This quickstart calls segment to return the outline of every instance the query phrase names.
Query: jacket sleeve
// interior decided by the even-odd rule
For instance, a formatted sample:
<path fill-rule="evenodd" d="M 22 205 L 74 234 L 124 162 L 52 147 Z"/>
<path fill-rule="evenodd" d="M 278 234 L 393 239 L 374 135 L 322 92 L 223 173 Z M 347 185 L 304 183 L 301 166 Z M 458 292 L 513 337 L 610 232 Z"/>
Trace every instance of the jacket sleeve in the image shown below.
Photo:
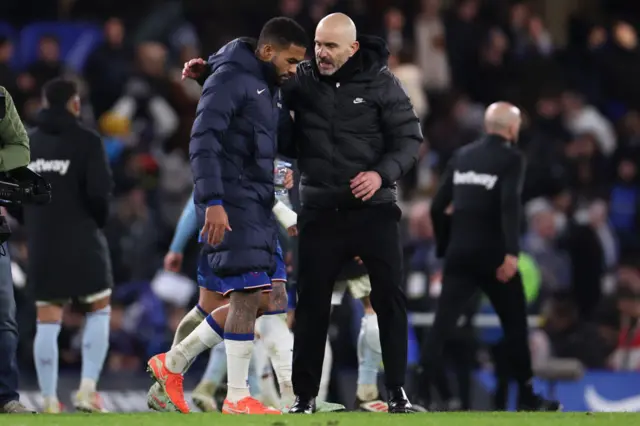
<path fill-rule="evenodd" d="M 423 141 L 423 137 L 418 118 L 407 95 L 397 79 L 390 75 L 384 74 L 386 79 L 381 100 L 381 121 L 386 147 L 386 151 L 379 163 L 371 169 L 381 176 L 383 186 L 390 186 L 412 169 L 417 162 L 419 147 Z"/>
<path fill-rule="evenodd" d="M 113 186 L 112 174 L 101 138 L 96 134 L 92 132 L 88 132 L 90 136 L 87 141 L 87 146 L 88 152 L 84 177 L 85 181 L 86 196 L 88 201 L 88 207 L 98 227 L 103 228 L 106 224 L 109 214 L 109 204 Z"/>
<path fill-rule="evenodd" d="M 519 245 L 522 191 L 526 167 L 524 155 L 518 153 L 508 166 L 505 174 L 502 178 L 501 191 L 501 212 L 502 234 L 507 255 L 519 256 Z"/>
<path fill-rule="evenodd" d="M 438 189 L 432 201 L 430 212 L 436 243 L 436 256 L 440 258 L 444 256 L 449 242 L 449 238 L 451 222 L 451 216 L 446 213 L 446 210 L 453 200 L 453 175 L 455 168 L 455 156 L 449 162 L 445 170 L 441 176 Z"/>
<path fill-rule="evenodd" d="M 221 68 L 209 77 L 205 83 L 201 97 L 197 107 L 195 120 L 192 129 L 189 150 L 190 162 L 195 186 L 194 195 L 195 202 L 209 206 L 222 204 L 224 194 L 221 165 L 220 161 L 223 154 L 222 138 L 228 127 L 233 116 L 243 101 L 245 91 L 242 79 L 233 70 Z"/>
<path fill-rule="evenodd" d="M 25 128 L 21 120 L 11 96 L 4 87 L 0 87 L 0 121 L 0 171 L 7 171 L 26 166 L 30 163 L 30 152 L 29 139 Z"/>

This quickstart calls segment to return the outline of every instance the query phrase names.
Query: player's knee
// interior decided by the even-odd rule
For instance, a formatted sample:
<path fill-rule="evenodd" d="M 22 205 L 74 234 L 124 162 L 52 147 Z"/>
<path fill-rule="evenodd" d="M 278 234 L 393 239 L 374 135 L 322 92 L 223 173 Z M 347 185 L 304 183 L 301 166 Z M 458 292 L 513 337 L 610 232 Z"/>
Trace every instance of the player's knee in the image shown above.
<path fill-rule="evenodd" d="M 202 288 L 200 289 L 198 304 L 205 312 L 210 313 L 214 311 L 220 307 L 228 303 L 228 300 L 218 293 Z"/>
<path fill-rule="evenodd" d="M 263 292 L 260 297 L 260 301 L 258 311 L 259 315 L 262 315 L 270 310 L 270 293 L 272 292 Z"/>
<path fill-rule="evenodd" d="M 110 300 L 111 300 L 110 296 L 106 296 L 106 297 L 100 299 L 92 302 L 90 304 L 89 303 L 87 308 L 88 312 L 95 312 L 103 309 L 110 305 Z"/>
<path fill-rule="evenodd" d="M 62 320 L 63 310 L 63 306 L 55 304 L 45 304 L 37 306 L 37 319 L 39 322 L 46 323 L 60 322 Z"/>
<path fill-rule="evenodd" d="M 287 311 L 288 305 L 288 296 L 285 283 L 281 281 L 274 281 L 272 285 L 272 291 L 268 295 L 268 312 L 274 312 L 283 313 Z"/>

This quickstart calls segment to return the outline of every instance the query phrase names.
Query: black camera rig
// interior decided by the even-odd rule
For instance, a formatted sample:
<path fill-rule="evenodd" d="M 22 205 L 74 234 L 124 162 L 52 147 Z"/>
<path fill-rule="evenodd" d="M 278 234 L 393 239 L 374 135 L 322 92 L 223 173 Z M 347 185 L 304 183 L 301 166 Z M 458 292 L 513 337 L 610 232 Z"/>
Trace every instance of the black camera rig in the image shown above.
<path fill-rule="evenodd" d="M 25 167 L 23 167 L 0 174 L 0 205 L 6 206 L 32 204 L 41 205 L 48 204 L 51 199 L 51 186 L 47 181 L 38 174 Z"/>

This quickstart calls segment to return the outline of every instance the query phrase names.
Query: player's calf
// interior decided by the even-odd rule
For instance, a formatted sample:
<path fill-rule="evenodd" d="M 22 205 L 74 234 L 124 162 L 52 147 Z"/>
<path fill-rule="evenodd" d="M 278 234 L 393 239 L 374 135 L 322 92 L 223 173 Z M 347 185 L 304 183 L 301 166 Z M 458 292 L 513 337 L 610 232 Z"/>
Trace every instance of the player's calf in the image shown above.
<path fill-rule="evenodd" d="M 227 350 L 228 378 L 228 387 L 227 396 L 224 402 L 222 412 L 226 414 L 280 414 L 279 411 L 267 407 L 256 399 L 251 397 L 247 382 L 253 349 L 253 343 L 255 335 L 255 322 L 262 297 L 261 293 L 257 292 L 236 291 L 232 293 L 229 308 L 229 312 L 225 326 L 225 343 Z"/>
<path fill-rule="evenodd" d="M 60 412 L 60 404 L 57 397 L 58 365 L 58 336 L 60 332 L 63 309 L 62 305 L 51 303 L 37 302 L 37 320 L 36 333 L 33 348 L 33 353 L 37 376 L 41 394 L 42 394 L 45 411 L 50 412 Z"/>
<path fill-rule="evenodd" d="M 373 412 L 388 412 L 388 405 L 383 401 L 379 399 L 379 392 L 377 382 L 378 372 L 382 362 L 382 357 L 378 324 L 378 320 L 376 315 L 367 300 L 364 300 L 365 314 L 362 320 L 360 333 L 358 340 L 357 352 L 359 365 L 358 372 L 358 381 L 356 395 L 356 406 L 361 410 Z"/>
<path fill-rule="evenodd" d="M 95 300 L 91 297 L 87 299 L 88 305 L 82 343 L 82 358 L 81 381 L 79 389 L 74 398 L 74 406 L 77 410 L 87 412 L 105 412 L 101 398 L 97 391 L 97 384 L 108 353 L 109 345 L 110 317 L 111 313 L 110 296 L 108 295 Z"/>

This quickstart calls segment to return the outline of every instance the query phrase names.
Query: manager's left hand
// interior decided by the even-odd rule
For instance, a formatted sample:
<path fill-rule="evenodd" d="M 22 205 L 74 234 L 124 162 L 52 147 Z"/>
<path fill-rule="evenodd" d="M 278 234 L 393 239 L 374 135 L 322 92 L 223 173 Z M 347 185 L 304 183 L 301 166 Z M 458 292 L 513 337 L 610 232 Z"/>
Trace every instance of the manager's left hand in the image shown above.
<path fill-rule="evenodd" d="M 380 187 L 382 182 L 379 174 L 374 171 L 369 171 L 365 172 L 361 172 L 355 177 L 351 181 L 350 187 L 355 197 L 364 201 L 371 199 Z"/>

